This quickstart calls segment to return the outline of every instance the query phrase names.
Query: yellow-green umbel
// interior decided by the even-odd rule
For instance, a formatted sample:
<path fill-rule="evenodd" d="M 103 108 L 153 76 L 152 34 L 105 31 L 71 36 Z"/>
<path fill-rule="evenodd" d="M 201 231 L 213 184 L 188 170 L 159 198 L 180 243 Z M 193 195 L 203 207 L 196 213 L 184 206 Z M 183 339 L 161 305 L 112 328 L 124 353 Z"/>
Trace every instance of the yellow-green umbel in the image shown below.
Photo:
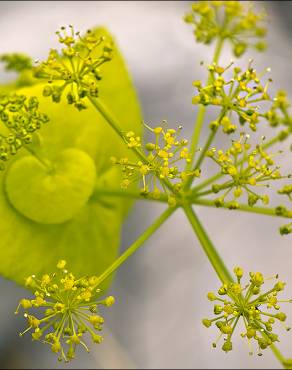
<path fill-rule="evenodd" d="M 0 120 L 1 124 L 0 137 L 0 170 L 5 170 L 5 163 L 23 147 L 25 147 L 29 150 L 27 145 L 32 143 L 33 139 L 33 134 L 49 121 L 49 119 L 47 115 L 39 111 L 39 102 L 37 98 L 33 96 L 28 99 L 25 95 L 12 94 L 0 94 Z"/>
<path fill-rule="evenodd" d="M 100 334 L 104 321 L 103 317 L 99 315 L 99 307 L 102 306 L 110 307 L 115 301 L 114 297 L 110 296 L 102 300 L 97 299 L 100 294 L 97 276 L 84 277 L 76 279 L 73 274 L 69 272 L 65 269 L 66 261 L 62 260 L 57 263 L 58 272 L 51 274 L 45 274 L 39 279 L 32 275 L 26 279 L 26 286 L 34 291 L 34 299 L 21 299 L 16 311 L 16 315 L 21 307 L 25 311 L 24 316 L 27 320 L 28 326 L 26 330 L 20 334 L 20 336 L 31 330 L 32 339 L 41 341 L 50 345 L 53 352 L 59 355 L 57 359 L 67 361 L 74 359 L 76 347 L 80 345 L 84 347 L 88 353 L 89 349 L 83 339 L 85 332 L 89 334 L 93 342 L 98 344 L 102 342 L 103 338 Z"/>
<path fill-rule="evenodd" d="M 141 161 L 140 159 L 135 162 L 130 160 L 126 157 L 118 159 L 114 157 L 111 158 L 113 163 L 121 166 L 123 177 L 121 187 L 126 188 L 133 182 L 142 181 L 142 187 L 140 190 L 143 195 L 159 199 L 161 195 L 161 190 L 168 195 L 168 203 L 174 206 L 177 204 L 174 196 L 168 193 L 168 189 L 164 185 L 163 180 L 169 180 L 173 185 L 173 190 L 177 193 L 181 190 L 185 181 L 191 176 L 196 177 L 200 177 L 200 170 L 198 169 L 191 171 L 181 170 L 180 163 L 190 163 L 190 155 L 188 147 L 188 141 L 180 137 L 181 125 L 177 129 L 167 128 L 167 122 L 163 121 L 160 126 L 152 128 L 147 125 L 144 126 L 154 135 L 153 141 L 149 142 L 144 145 L 141 138 L 131 131 L 125 134 L 125 140 L 129 148 L 141 148 L 145 154 L 146 162 Z"/>
<path fill-rule="evenodd" d="M 192 99 L 193 104 L 201 104 L 205 106 L 212 105 L 222 110 L 218 118 L 210 123 L 211 130 L 216 131 L 220 126 L 225 134 L 233 134 L 238 128 L 238 126 L 248 124 L 252 131 L 256 131 L 259 123 L 261 119 L 269 120 L 270 116 L 259 111 L 258 103 L 265 102 L 269 102 L 273 108 L 274 106 L 273 100 L 268 93 L 268 87 L 271 80 L 263 81 L 263 76 L 271 70 L 268 68 L 262 73 L 258 73 L 252 65 L 252 60 L 250 60 L 246 69 L 235 66 L 233 62 L 224 67 L 214 63 L 208 66 L 208 70 L 210 74 L 210 78 L 208 82 L 205 86 L 199 80 L 192 82 L 197 94 Z M 236 123 L 238 119 L 239 125 Z"/>
<path fill-rule="evenodd" d="M 69 34 L 64 26 L 57 32 L 59 43 L 65 47 L 58 51 L 52 48 L 47 59 L 47 60 L 40 63 L 35 69 L 35 77 L 44 79 L 48 82 L 43 91 L 43 95 L 47 97 L 51 97 L 52 101 L 57 103 L 60 102 L 62 95 L 66 91 L 67 102 L 74 105 L 79 111 L 86 108 L 84 101 L 85 97 L 98 97 L 98 82 L 102 77 L 99 68 L 106 62 L 110 61 L 112 57 L 112 43 L 108 42 L 105 36 L 96 36 L 94 31 L 88 30 L 85 36 L 81 36 L 79 32 L 74 32 L 73 26 L 69 25 Z"/>
<path fill-rule="evenodd" d="M 287 195 L 290 201 L 291 200 L 292 202 L 292 185 L 288 184 L 290 185 L 285 185 L 285 186 L 277 192 L 280 194 Z"/>
<path fill-rule="evenodd" d="M 260 51 L 265 50 L 266 45 L 263 40 L 266 35 L 266 30 L 263 26 L 266 17 L 264 11 L 254 11 L 252 2 L 250 2 L 232 1 L 198 1 L 192 5 L 191 11 L 186 14 L 185 21 L 193 26 L 193 32 L 197 42 L 209 44 L 216 40 L 221 39 L 226 40 L 231 43 L 234 55 L 238 57 L 244 54 L 249 47 L 253 47 Z"/>
<path fill-rule="evenodd" d="M 234 271 L 237 281 L 223 284 L 219 289 L 217 293 L 209 292 L 206 297 L 211 301 L 216 302 L 213 310 L 215 317 L 211 319 L 206 318 L 202 320 L 203 325 L 208 328 L 215 324 L 220 332 L 218 339 L 213 343 L 213 347 L 217 347 L 217 343 L 223 336 L 224 340 L 222 347 L 223 351 L 228 352 L 232 350 L 232 338 L 235 332 L 237 325 L 241 319 L 246 330 L 241 333 L 241 337 L 247 339 L 251 355 L 253 352 L 251 340 L 257 341 L 258 349 L 258 354 L 261 355 L 261 351 L 267 348 L 274 342 L 279 341 L 278 335 L 274 333 L 273 326 L 277 321 L 283 323 L 286 319 L 286 314 L 280 311 L 279 303 L 286 302 L 292 302 L 292 300 L 279 300 L 278 295 L 284 288 L 286 283 L 278 280 L 271 289 L 263 292 L 263 286 L 266 281 L 273 279 L 278 279 L 278 275 L 268 278 L 264 278 L 263 274 L 259 272 L 249 272 L 250 279 L 247 285 L 241 282 L 244 273 L 242 268 L 235 266 Z M 290 328 L 285 326 L 285 329 L 289 332 Z"/>
<path fill-rule="evenodd" d="M 282 226 L 281 226 L 279 230 L 281 235 L 287 235 L 292 233 L 292 223 L 287 223 L 289 224 L 286 224 Z"/>
<path fill-rule="evenodd" d="M 233 140 L 229 149 L 225 151 L 212 148 L 205 154 L 214 161 L 221 169 L 222 174 L 229 178 L 225 183 L 212 185 L 212 192 L 216 194 L 218 193 L 222 194 L 219 198 L 215 199 L 215 205 L 219 207 L 223 206 L 227 198 L 232 197 L 230 202 L 227 204 L 229 209 L 236 209 L 239 207 L 237 200 L 245 193 L 248 198 L 248 203 L 252 208 L 260 199 L 266 206 L 269 202 L 269 198 L 267 194 L 257 193 L 261 188 L 270 186 L 271 181 L 292 177 L 291 175 L 283 176 L 279 170 L 279 166 L 275 166 L 274 158 L 275 154 L 269 154 L 264 148 L 263 142 L 254 148 L 248 143 L 249 135 L 241 133 L 239 140 Z"/>

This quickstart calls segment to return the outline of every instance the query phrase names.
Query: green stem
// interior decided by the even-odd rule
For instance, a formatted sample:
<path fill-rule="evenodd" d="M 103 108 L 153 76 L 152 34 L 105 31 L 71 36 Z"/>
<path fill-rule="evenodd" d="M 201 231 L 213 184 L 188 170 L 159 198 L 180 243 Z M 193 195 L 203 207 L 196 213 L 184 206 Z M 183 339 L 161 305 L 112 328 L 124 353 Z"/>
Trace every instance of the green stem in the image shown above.
<path fill-rule="evenodd" d="M 192 189 L 192 194 L 197 194 L 197 192 L 211 184 L 218 180 L 223 176 L 225 175 L 220 172 L 217 173 L 204 181 L 200 184 L 196 186 Z M 279 142 L 279 137 L 280 135 L 279 134 L 267 142 L 263 147 L 264 150 L 267 149 L 276 143 Z M 247 157 L 243 159 L 238 162 L 238 166 L 239 165 L 245 162 Z"/>
<path fill-rule="evenodd" d="M 282 140 L 280 140 L 281 134 L 281 132 L 278 134 L 273 138 L 263 145 L 263 148 L 264 150 L 267 149 L 280 141 Z"/>
<path fill-rule="evenodd" d="M 275 356 L 278 360 L 283 366 L 286 369 L 292 369 L 292 359 L 288 359 L 284 357 L 280 351 L 274 343 L 273 342 L 270 346 L 270 348 L 274 354 Z"/>
<path fill-rule="evenodd" d="M 122 130 L 119 125 L 118 121 L 116 118 L 103 102 L 100 100 L 102 99 L 89 97 L 88 98 L 92 104 L 108 123 L 120 138 L 126 143 L 126 140 Z M 148 161 L 147 160 L 147 159 L 137 148 L 133 147 L 132 149 L 140 159 Z"/>
<path fill-rule="evenodd" d="M 161 194 L 158 199 L 154 199 L 154 198 L 142 195 L 140 192 L 134 190 L 114 189 L 107 188 L 101 187 L 96 187 L 93 194 L 92 193 L 91 200 L 94 201 L 98 201 L 100 198 L 105 197 L 117 197 L 134 199 L 139 200 L 154 201 L 166 203 L 168 202 L 168 198 L 166 194 Z"/>
<path fill-rule="evenodd" d="M 237 210 L 245 212 L 249 212 L 252 213 L 278 217 L 291 218 L 291 217 L 283 215 L 277 215 L 275 209 L 276 208 L 263 207 L 255 206 L 251 207 L 247 205 L 243 204 L 240 204 L 238 209 Z M 210 207 L 216 207 L 213 200 L 209 200 L 205 199 L 196 198 L 193 200 L 193 204 L 198 205 L 200 205 Z M 226 204 L 219 208 L 223 208 L 227 209 L 228 207 Z"/>
<path fill-rule="evenodd" d="M 195 123 L 194 130 L 191 143 L 190 151 L 190 155 L 192 159 L 192 161 L 186 168 L 187 170 L 191 169 L 192 165 L 193 165 L 193 161 L 199 140 L 200 134 L 203 124 L 206 110 L 206 106 L 202 105 L 200 105 L 198 112 L 196 121 Z"/>
<path fill-rule="evenodd" d="M 208 190 L 203 191 L 199 193 L 196 193 L 194 197 L 193 195 L 193 199 L 196 199 L 206 195 L 213 194 L 214 194 L 214 191 L 212 189 L 208 189 Z"/>
<path fill-rule="evenodd" d="M 213 183 L 222 177 L 224 175 L 220 172 L 218 172 L 218 173 L 212 176 L 201 183 L 193 188 L 192 189 L 192 194 L 194 195 L 198 193 L 201 189 L 203 189 L 209 185 Z"/>
<path fill-rule="evenodd" d="M 210 146 L 214 139 L 217 132 L 217 130 L 212 130 L 203 148 L 197 161 L 194 166 L 194 170 L 195 169 L 201 168 L 200 167 L 205 157 L 205 155 Z"/>
<path fill-rule="evenodd" d="M 231 275 L 209 238 L 195 213 L 192 208 L 188 205 L 184 206 L 184 210 L 198 238 L 206 254 L 217 274 L 222 283 L 233 282 Z M 271 344 L 270 347 L 275 356 L 285 369 L 292 369 L 292 359 L 286 359 L 275 345 L 276 344 Z"/>
<path fill-rule="evenodd" d="M 46 159 L 42 158 L 31 146 L 27 145 L 23 145 L 24 150 L 25 149 L 41 163 L 49 172 L 52 170 L 52 166 L 50 162 Z"/>
<path fill-rule="evenodd" d="M 200 155 L 193 168 L 193 170 L 199 169 L 205 158 L 206 153 L 210 147 L 217 133 L 218 129 L 217 127 L 216 129 L 212 130 L 211 131 L 207 140 L 200 154 Z M 219 122 L 219 124 L 227 112 L 225 111 L 227 110 L 223 109 L 220 115 L 218 120 Z M 191 187 L 194 178 L 195 177 L 191 176 L 186 187 L 187 189 Z"/>
<path fill-rule="evenodd" d="M 199 220 L 197 216 L 190 205 L 184 205 L 183 207 L 186 215 L 201 244 L 201 245 L 209 260 L 216 272 L 218 276 L 222 283 L 233 282 L 233 279 L 230 273 L 224 263 L 203 227 Z"/>
<path fill-rule="evenodd" d="M 193 162 L 199 141 L 200 135 L 204 120 L 206 110 L 206 106 L 202 105 L 200 105 L 195 124 L 190 148 L 190 156 L 192 159 L 191 163 L 190 163 L 186 166 L 186 170 L 190 170 L 193 166 Z M 223 47 L 224 39 L 225 38 L 219 38 L 216 47 L 213 58 L 213 63 L 217 63 L 219 59 Z M 207 81 L 207 85 L 211 83 L 212 75 L 213 74 L 209 73 Z M 192 181 L 191 177 L 188 181 L 188 187 Z"/>
<path fill-rule="evenodd" d="M 212 188 L 198 193 L 195 193 L 195 196 L 190 197 L 193 199 L 201 198 L 199 197 L 211 194 L 214 194 L 214 190 Z M 219 191 L 230 188 L 232 189 L 234 186 L 234 182 L 232 181 L 227 181 L 227 182 L 218 186 Z"/>
<path fill-rule="evenodd" d="M 170 208 L 170 207 L 161 214 L 151 226 L 147 228 L 145 232 L 129 247 L 125 252 L 106 269 L 102 275 L 100 275 L 97 281 L 97 286 L 101 284 L 105 280 L 114 272 L 132 255 L 143 245 L 160 226 L 167 220 L 176 209 L 177 208 Z"/>

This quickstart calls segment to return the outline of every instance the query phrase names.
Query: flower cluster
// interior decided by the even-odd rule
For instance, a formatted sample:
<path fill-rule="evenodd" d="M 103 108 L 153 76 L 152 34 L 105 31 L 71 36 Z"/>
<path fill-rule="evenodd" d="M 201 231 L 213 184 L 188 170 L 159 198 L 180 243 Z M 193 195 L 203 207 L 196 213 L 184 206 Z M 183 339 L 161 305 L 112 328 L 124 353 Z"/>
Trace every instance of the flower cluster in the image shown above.
<path fill-rule="evenodd" d="M 237 281 L 223 284 L 216 294 L 212 292 L 208 293 L 207 297 L 210 301 L 215 302 L 213 311 L 216 316 L 212 319 L 203 319 L 201 323 L 208 328 L 214 323 L 220 332 L 219 338 L 213 343 L 213 347 L 216 347 L 219 340 L 223 337 L 224 341 L 222 348 L 223 351 L 228 352 L 232 350 L 232 337 L 241 318 L 245 329 L 240 336 L 247 339 L 249 347 L 249 353 L 253 355 L 252 340 L 257 341 L 258 355 L 262 355 L 261 351 L 267 348 L 274 342 L 279 341 L 278 335 L 274 333 L 273 325 L 278 321 L 282 324 L 286 319 L 286 314 L 280 311 L 280 303 L 285 302 L 292 302 L 292 300 L 278 300 L 278 294 L 283 291 L 286 284 L 278 280 L 270 290 L 264 292 L 262 287 L 266 281 L 273 278 L 278 279 L 278 275 L 265 279 L 261 272 L 249 272 L 249 284 L 242 284 L 241 280 L 244 274 L 243 269 L 235 266 L 234 271 Z M 289 327 L 284 328 L 289 331 Z"/>
<path fill-rule="evenodd" d="M 62 96 L 65 91 L 68 104 L 73 104 L 79 111 L 86 108 L 84 101 L 85 97 L 98 97 L 98 83 L 102 78 L 100 70 L 101 65 L 111 60 L 113 50 L 112 43 L 107 41 L 105 36 L 96 36 L 93 31 L 88 30 L 85 36 L 81 37 L 79 32 L 74 32 L 73 26 L 69 26 L 70 31 L 67 33 L 66 28 L 62 27 L 60 32 L 57 32 L 60 43 L 65 47 L 60 51 L 51 49 L 48 59 L 38 65 L 35 69 L 35 77 L 48 80 L 48 85 L 44 87 L 43 95 L 51 98 L 53 102 L 60 102 Z"/>
<path fill-rule="evenodd" d="M 191 160 L 189 151 L 187 147 L 188 141 L 179 137 L 182 126 L 177 129 L 165 128 L 166 122 L 164 121 L 161 126 L 153 128 L 145 125 L 148 130 L 153 134 L 155 138 L 153 142 L 149 142 L 142 146 L 141 138 L 136 136 L 133 132 L 129 132 L 125 135 L 125 139 L 129 148 L 134 148 L 143 149 L 143 155 L 145 152 L 145 160 L 131 161 L 127 158 L 112 158 L 112 162 L 121 166 L 123 175 L 123 179 L 121 184 L 122 188 L 127 188 L 130 184 L 141 180 L 142 184 L 141 193 L 147 195 L 159 198 L 161 193 L 161 187 L 166 194 L 168 190 L 165 186 L 163 180 L 169 180 L 173 183 L 175 192 L 179 192 L 184 181 L 190 176 L 200 177 L 200 170 L 192 171 L 184 171 L 179 168 L 179 162 L 190 163 Z"/>
<path fill-rule="evenodd" d="M 292 219 L 292 210 L 288 210 L 285 206 L 279 206 L 275 208 L 275 215 L 282 217 L 288 218 Z M 287 235 L 291 233 L 292 233 L 292 222 L 290 223 L 289 223 L 280 227 L 279 230 L 281 235 Z"/>
<path fill-rule="evenodd" d="M 283 188 L 278 191 L 279 194 L 283 194 L 288 196 L 289 200 L 291 200 L 292 202 L 292 185 L 285 185 Z"/>
<path fill-rule="evenodd" d="M 273 103 L 269 111 L 266 112 L 265 116 L 269 122 L 272 127 L 277 127 L 281 125 L 285 127 L 286 125 L 288 132 L 287 130 L 287 134 L 292 133 L 292 117 L 289 113 L 289 108 L 291 105 L 287 98 L 287 93 L 283 90 L 279 90 L 281 91 L 278 91 L 274 99 L 273 98 Z"/>
<path fill-rule="evenodd" d="M 227 67 L 222 67 L 216 64 L 212 64 L 208 68 L 211 77 L 209 81 L 212 81 L 204 87 L 200 81 L 194 81 L 193 84 L 197 91 L 197 95 L 194 96 L 192 100 L 193 104 L 213 105 L 221 108 L 221 113 L 216 121 L 211 122 L 210 127 L 213 130 L 217 130 L 220 125 L 224 133 L 229 134 L 233 133 L 237 128 L 237 126 L 232 118 L 231 113 L 235 113 L 241 125 L 248 123 L 251 130 L 255 132 L 261 117 L 268 119 L 268 116 L 259 112 L 258 102 L 272 101 L 267 91 L 270 79 L 264 85 L 261 81 L 263 74 L 268 71 L 258 74 L 252 66 L 250 61 L 246 70 L 236 67 L 233 68 L 233 72 L 229 78 L 226 73 L 234 63 L 230 63 Z"/>
<path fill-rule="evenodd" d="M 67 361 L 74 359 L 77 345 L 82 345 L 88 353 L 89 350 L 83 338 L 86 333 L 90 335 L 93 342 L 98 344 L 102 342 L 103 338 L 100 334 L 104 320 L 99 314 L 99 306 L 104 306 L 108 307 L 114 304 L 114 299 L 111 295 L 103 300 L 98 300 L 97 295 L 101 292 L 97 285 L 98 279 L 96 276 L 86 277 L 76 279 L 72 273 L 68 272 L 65 268 L 66 262 L 62 260 L 57 263 L 58 272 L 51 274 L 45 274 L 39 279 L 32 275 L 26 279 L 26 286 L 34 291 L 34 299 L 22 299 L 16 311 L 16 315 L 21 307 L 24 311 L 24 315 L 28 324 L 27 328 L 20 336 L 31 330 L 31 335 L 33 340 L 42 341 L 50 345 L 52 352 L 59 354 L 59 360 Z M 29 311 L 34 311 L 38 314 L 36 316 Z"/>
<path fill-rule="evenodd" d="M 290 223 L 289 223 L 285 225 L 281 226 L 279 230 L 281 235 L 287 235 L 292 233 L 292 222 Z"/>
<path fill-rule="evenodd" d="M 49 120 L 46 114 L 39 112 L 39 106 L 38 99 L 34 97 L 27 98 L 26 96 L 13 94 L 9 95 L 3 94 L 5 95 L 0 95 L 0 120 L 5 127 L 0 135 L 0 170 L 4 170 L 5 166 L 4 164 L 11 156 L 16 154 L 19 149 L 32 142 L 33 133 L 41 128 L 43 124 L 47 123 Z"/>
<path fill-rule="evenodd" d="M 262 26 L 266 17 L 264 12 L 254 11 L 251 1 L 247 6 L 239 1 L 198 1 L 192 5 L 192 10 L 185 17 L 185 21 L 193 26 L 195 38 L 199 42 L 209 44 L 216 39 L 227 40 L 232 44 L 233 53 L 236 57 L 240 57 L 246 51 L 248 47 L 253 46 L 259 51 L 265 50 L 266 45 L 263 39 L 266 34 L 266 28 Z"/>
<path fill-rule="evenodd" d="M 18 53 L 12 53 L 10 54 L 4 54 L 0 55 L 0 61 L 4 63 L 5 65 L 5 70 L 8 71 L 13 71 L 20 72 L 22 71 L 31 69 L 33 65 L 32 61 L 30 57 L 24 54 Z"/>
<path fill-rule="evenodd" d="M 205 154 L 221 167 L 221 173 L 228 176 L 232 179 L 222 184 L 216 184 L 212 186 L 212 192 L 215 193 L 225 190 L 224 194 L 215 200 L 215 205 L 218 207 L 223 206 L 226 198 L 233 189 L 233 200 L 227 205 L 231 209 L 237 209 L 239 206 L 236 200 L 242 196 L 244 191 L 248 197 L 248 202 L 249 206 L 254 206 L 260 200 L 265 204 L 269 204 L 269 199 L 267 195 L 260 195 L 253 190 L 262 186 L 269 187 L 270 180 L 276 180 L 284 178 L 279 171 L 279 167 L 274 165 L 273 155 L 268 154 L 263 148 L 262 144 L 256 145 L 255 149 L 250 150 L 251 146 L 247 141 L 250 136 L 241 134 L 239 141 L 233 141 L 231 146 L 227 151 L 217 150 L 214 147 Z M 289 175 L 285 177 L 291 177 Z"/>
<path fill-rule="evenodd" d="M 292 211 L 287 210 L 286 207 L 282 206 L 280 206 L 276 208 L 276 213 L 277 215 L 286 217 L 292 219 Z M 292 222 L 289 223 L 284 225 L 279 228 L 279 231 L 281 235 L 287 235 L 292 233 Z M 277 192 L 279 193 L 288 195 L 289 199 L 292 200 L 291 196 L 292 192 L 292 186 L 290 185 L 285 185 L 282 189 Z"/>
<path fill-rule="evenodd" d="M 282 217 L 292 218 L 292 210 L 288 210 L 285 206 L 277 206 L 275 209 L 275 215 Z"/>

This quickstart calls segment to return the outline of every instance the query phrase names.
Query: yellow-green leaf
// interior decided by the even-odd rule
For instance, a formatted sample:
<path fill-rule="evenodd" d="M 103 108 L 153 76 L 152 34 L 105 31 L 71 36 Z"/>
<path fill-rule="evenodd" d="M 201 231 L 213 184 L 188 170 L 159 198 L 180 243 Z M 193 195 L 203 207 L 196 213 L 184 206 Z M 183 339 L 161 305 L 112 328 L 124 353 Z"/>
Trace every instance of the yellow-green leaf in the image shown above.
<path fill-rule="evenodd" d="M 58 259 L 65 259 L 68 263 L 68 268 L 77 275 L 99 274 L 111 264 L 118 254 L 121 226 L 130 202 L 124 199 L 104 199 L 90 198 L 95 186 L 120 187 L 120 172 L 111 166 L 110 156 L 130 156 L 129 150 L 98 112 L 88 103 L 88 109 L 78 112 L 74 107 L 67 105 L 65 100 L 57 104 L 42 96 L 43 85 L 39 84 L 16 90 L 18 94 L 38 97 L 40 102 L 40 110 L 49 116 L 50 122 L 41 130 L 38 142 L 33 144 L 33 148 L 44 161 L 52 166 L 52 174 L 44 174 L 41 163 L 24 149 L 8 164 L 6 172 L 0 175 L 0 213 L 1 217 L 0 228 L 0 253 L 1 257 L 0 274 L 21 284 L 28 275 L 53 271 Z M 117 50 L 113 59 L 103 67 L 103 78 L 99 86 L 100 96 L 118 119 L 123 130 L 127 131 L 132 130 L 141 135 L 142 116 L 133 84 L 120 54 Z M 109 34 L 103 28 L 97 32 Z"/>

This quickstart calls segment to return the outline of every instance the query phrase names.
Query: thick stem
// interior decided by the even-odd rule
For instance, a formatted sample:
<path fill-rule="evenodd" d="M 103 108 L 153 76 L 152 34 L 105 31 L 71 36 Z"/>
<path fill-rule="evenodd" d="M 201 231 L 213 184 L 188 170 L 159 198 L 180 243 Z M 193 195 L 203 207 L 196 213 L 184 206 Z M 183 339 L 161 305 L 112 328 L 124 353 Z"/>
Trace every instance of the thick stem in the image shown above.
<path fill-rule="evenodd" d="M 204 251 L 222 283 L 233 282 L 233 279 L 230 273 L 224 263 L 203 227 L 199 220 L 197 216 L 190 205 L 185 205 L 183 208 L 188 219 L 199 240 Z"/>
<path fill-rule="evenodd" d="M 113 273 L 132 255 L 142 246 L 161 225 L 165 222 L 176 209 L 177 208 L 172 208 L 168 207 L 166 211 L 164 211 L 158 219 L 149 227 L 146 230 L 117 260 L 114 261 L 112 265 L 107 268 L 102 275 L 100 275 L 97 281 L 97 286 L 101 284 L 105 280 Z"/>
<path fill-rule="evenodd" d="M 277 215 L 276 212 L 275 208 L 254 206 L 253 207 L 243 204 L 239 204 L 239 208 L 237 210 L 245 212 L 246 212 L 265 215 L 278 217 L 291 218 L 291 217 L 283 215 Z M 209 200 L 205 199 L 196 198 L 193 200 L 193 204 L 205 206 L 209 207 L 213 207 L 217 208 L 215 205 L 213 200 Z M 226 204 L 219 208 L 223 208 L 227 209 L 228 207 Z"/>
<path fill-rule="evenodd" d="M 209 238 L 195 213 L 192 208 L 188 205 L 184 206 L 184 210 L 204 250 L 209 260 L 216 272 L 220 280 L 224 283 L 229 282 L 233 282 L 231 275 Z M 275 345 L 276 344 L 271 344 L 270 347 L 275 356 L 285 369 L 292 369 L 292 359 L 286 359 Z"/>

